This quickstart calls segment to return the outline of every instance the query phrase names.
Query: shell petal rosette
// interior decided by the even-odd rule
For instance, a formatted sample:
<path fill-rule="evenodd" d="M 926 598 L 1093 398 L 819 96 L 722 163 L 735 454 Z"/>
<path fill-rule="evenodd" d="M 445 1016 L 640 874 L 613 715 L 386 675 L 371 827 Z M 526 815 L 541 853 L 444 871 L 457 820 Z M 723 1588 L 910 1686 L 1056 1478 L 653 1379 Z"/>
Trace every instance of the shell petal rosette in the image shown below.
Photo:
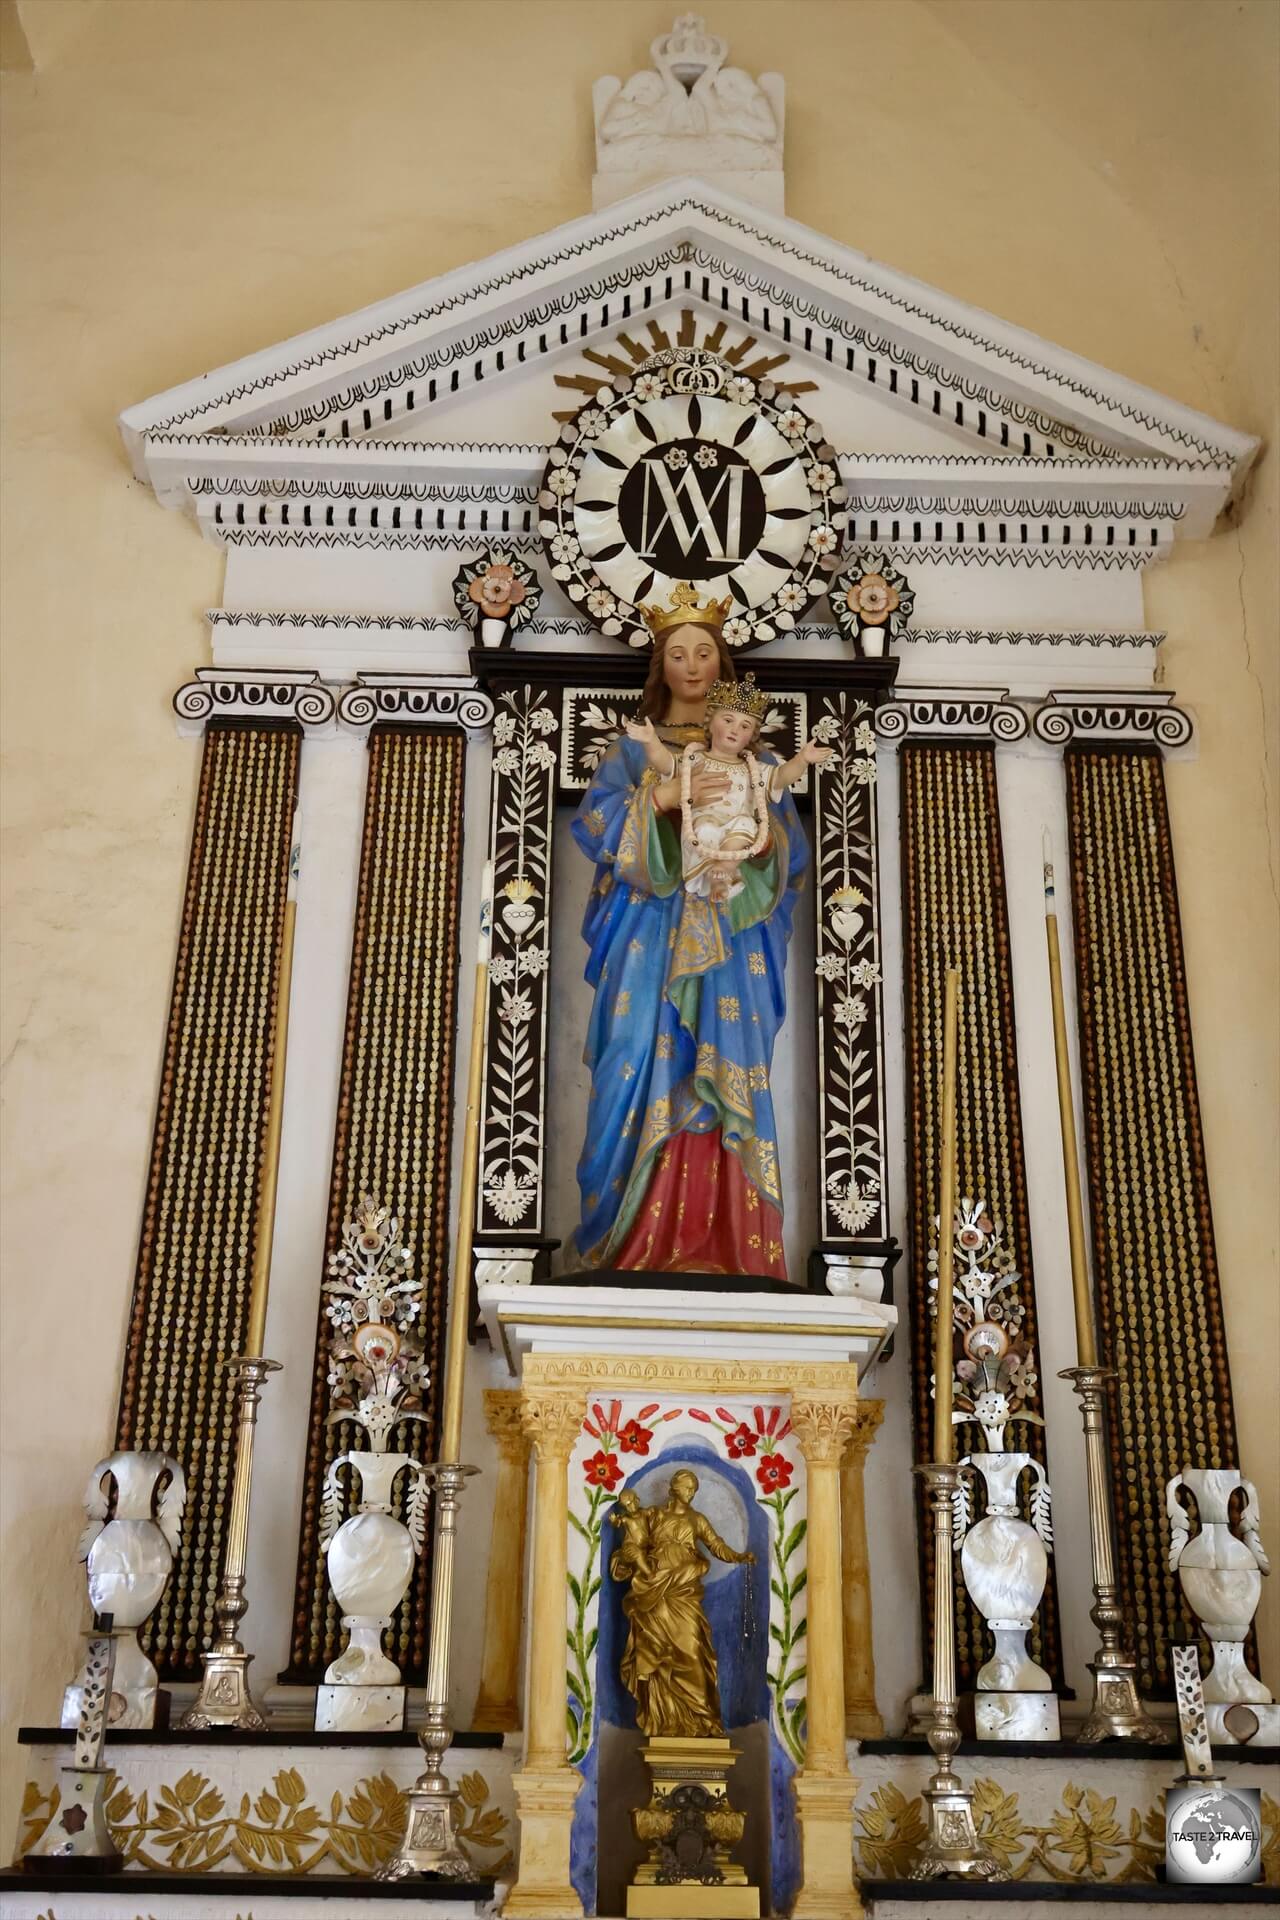
<path fill-rule="evenodd" d="M 512 628 L 522 625 L 534 616 L 540 603 L 541 589 L 535 570 L 519 555 L 510 549 L 490 548 L 462 566 L 453 581 L 454 603 L 463 620 L 472 626 L 483 618 L 499 619 Z"/>
<path fill-rule="evenodd" d="M 860 647 L 865 634 L 870 628 L 894 641 L 904 633 L 914 608 L 914 593 L 906 577 L 893 563 L 888 554 L 880 550 L 864 550 L 858 554 L 831 583 L 829 591 L 833 619 L 843 638 Z"/>

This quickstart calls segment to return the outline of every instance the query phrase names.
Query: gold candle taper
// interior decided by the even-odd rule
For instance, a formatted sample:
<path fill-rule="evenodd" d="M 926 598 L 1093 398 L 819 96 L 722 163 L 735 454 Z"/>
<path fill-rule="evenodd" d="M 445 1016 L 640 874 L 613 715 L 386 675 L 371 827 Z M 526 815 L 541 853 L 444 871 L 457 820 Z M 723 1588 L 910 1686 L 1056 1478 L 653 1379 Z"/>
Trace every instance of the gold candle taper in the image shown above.
<path fill-rule="evenodd" d="M 488 970 L 493 906 L 493 866 L 487 862 L 483 873 L 480 927 L 475 978 L 459 1211 L 449 1305 L 439 1457 L 429 1470 L 435 1494 L 436 1510 L 426 1691 L 419 1739 L 424 1753 L 424 1769 L 406 1796 L 406 1829 L 399 1847 L 377 1870 L 375 1878 L 388 1883 L 422 1875 L 465 1880 L 474 1876 L 474 1866 L 460 1839 L 460 1794 L 443 1769 L 451 1738 L 449 1699 L 450 1652 L 457 1518 L 466 1479 L 477 1471 L 460 1460 L 464 1381 L 478 1167 L 479 1120 L 486 1023 Z"/>
<path fill-rule="evenodd" d="M 1055 903 L 1054 876 L 1047 833 L 1044 848 L 1044 876 L 1047 938 L 1058 1097 L 1066 1195 L 1070 1263 L 1073 1288 L 1078 1365 L 1091 1368 L 1098 1364 L 1087 1263 L 1076 1132 L 1062 982 L 1060 947 Z"/>
<path fill-rule="evenodd" d="M 243 1352 L 248 1358 L 262 1355 L 264 1348 L 281 1143 L 288 1030 L 296 914 L 295 883 L 292 868 L 284 910 L 274 1028 L 268 1113 L 263 1145 L 261 1177 L 251 1277 L 249 1316 Z"/>
<path fill-rule="evenodd" d="M 493 867 L 487 862 L 483 873 L 481 920 L 475 977 L 462 1167 L 447 1333 L 441 1435 L 439 1459 L 443 1464 L 460 1462 L 465 1366 L 478 1169 L 478 1143 L 487 1004 L 487 987 L 493 901 Z"/>
<path fill-rule="evenodd" d="M 957 1133 L 956 1102 L 958 1008 L 959 973 L 951 967 L 946 974 L 943 1034 L 943 1068 L 936 1336 L 934 1462 L 944 1464 L 954 1461 L 953 1404 L 953 1303 Z"/>

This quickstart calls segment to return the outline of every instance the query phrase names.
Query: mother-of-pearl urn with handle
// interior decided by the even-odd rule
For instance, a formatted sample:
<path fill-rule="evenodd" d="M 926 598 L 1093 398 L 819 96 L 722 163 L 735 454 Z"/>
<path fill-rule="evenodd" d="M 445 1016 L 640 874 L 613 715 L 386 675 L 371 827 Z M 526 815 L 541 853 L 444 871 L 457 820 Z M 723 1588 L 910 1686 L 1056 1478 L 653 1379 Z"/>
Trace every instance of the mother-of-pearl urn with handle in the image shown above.
<path fill-rule="evenodd" d="M 149 1729 L 155 1725 L 159 1695 L 157 1668 L 138 1646 L 137 1633 L 160 1600 L 177 1554 L 186 1495 L 185 1475 L 179 1462 L 163 1452 L 122 1450 L 100 1460 L 92 1470 L 84 1501 L 88 1522 L 81 1536 L 77 1556 L 87 1562 L 89 1600 L 95 1616 L 111 1615 L 116 1648 L 107 1722 L 115 1730 Z M 84 1668 L 64 1691 L 61 1727 L 75 1728 L 80 1716 L 87 1676 Z"/>
<path fill-rule="evenodd" d="M 1262 1577 L 1271 1570 L 1260 1539 L 1260 1520 L 1256 1487 L 1235 1468 L 1185 1468 L 1166 1484 L 1166 1506 L 1171 1525 L 1170 1569 L 1177 1571 L 1184 1595 L 1212 1644 L 1212 1666 L 1202 1682 L 1211 1742 L 1224 1746 L 1251 1739 L 1268 1746 L 1280 1742 L 1280 1710 L 1269 1689 L 1245 1664 L 1245 1644 L 1261 1592 Z M 1190 1514 L 1178 1495 L 1183 1488 L 1194 1497 L 1199 1526 L 1193 1535 Z M 1232 1521 L 1231 1500 L 1238 1489 L 1245 1497 L 1236 1523 Z M 1234 1708 L 1247 1708 L 1249 1713 L 1233 1713 Z"/>
<path fill-rule="evenodd" d="M 330 1257 L 327 1312 L 332 1324 L 329 1381 L 334 1397 L 327 1424 L 350 1423 L 367 1434 L 369 1450 L 347 1451 L 333 1458 L 324 1481 L 320 1535 L 332 1589 L 341 1609 L 348 1645 L 329 1666 L 317 1695 L 317 1731 L 395 1731 L 404 1724 L 405 1693 L 398 1667 L 383 1649 L 382 1638 L 406 1592 L 416 1557 L 424 1545 L 431 1470 L 407 1453 L 387 1450 L 391 1434 L 402 1421 L 424 1421 L 423 1398 L 430 1378 L 413 1331 L 422 1311 L 421 1282 L 407 1275 L 411 1251 L 398 1243 L 398 1220 L 374 1198 L 364 1194 L 343 1229 L 343 1246 Z M 357 1509 L 343 1520 L 341 1476 L 353 1471 L 361 1490 Z M 400 1472 L 407 1474 L 404 1521 L 393 1510 L 393 1492 Z"/>
<path fill-rule="evenodd" d="M 1012 1419 L 1043 1425 L 1042 1417 L 1027 1405 L 1037 1391 L 1035 1358 L 1020 1328 L 1025 1311 L 1016 1294 L 1020 1277 L 1002 1243 L 1002 1230 L 982 1199 L 963 1198 L 957 1205 L 954 1222 L 955 1271 L 952 1318 L 962 1346 L 953 1381 L 953 1421 L 980 1425 L 986 1448 L 959 1461 L 982 1476 L 986 1511 L 973 1522 L 969 1479 L 963 1476 L 954 1497 L 954 1539 L 967 1592 L 993 1635 L 994 1651 L 979 1670 L 973 1704 L 978 1739 L 1049 1741 L 1060 1736 L 1059 1706 L 1050 1675 L 1032 1656 L 1026 1643 L 1046 1585 L 1052 1536 L 1050 1488 L 1042 1466 L 1029 1452 L 1004 1449 L 1005 1427 Z M 1018 1511 L 1018 1485 L 1023 1473 L 1032 1474 L 1031 1524 Z"/>

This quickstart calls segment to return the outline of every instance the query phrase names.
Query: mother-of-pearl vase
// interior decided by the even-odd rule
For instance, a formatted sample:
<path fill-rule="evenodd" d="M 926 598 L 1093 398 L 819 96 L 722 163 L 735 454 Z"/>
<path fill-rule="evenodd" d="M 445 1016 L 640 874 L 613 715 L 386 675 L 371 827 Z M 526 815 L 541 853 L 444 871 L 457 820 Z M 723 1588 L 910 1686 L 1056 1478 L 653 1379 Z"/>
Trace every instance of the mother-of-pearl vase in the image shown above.
<path fill-rule="evenodd" d="M 406 1453 L 359 1451 L 336 1456 L 326 1475 L 321 1535 L 331 1587 L 342 1609 L 342 1627 L 349 1633 L 348 1645 L 326 1670 L 325 1684 L 358 1687 L 399 1687 L 400 1669 L 383 1651 L 382 1636 L 408 1588 L 415 1558 L 423 1543 L 429 1481 L 428 1470 Z M 338 1526 L 340 1493 L 338 1477 L 344 1468 L 354 1469 L 362 1492 L 357 1510 Z M 394 1516 L 391 1499 L 394 1482 L 403 1468 L 411 1474 L 406 1524 Z"/>
<path fill-rule="evenodd" d="M 991 1451 L 969 1455 L 959 1465 L 975 1468 L 982 1476 L 986 1491 L 986 1511 L 978 1521 L 968 1526 L 967 1499 L 962 1505 L 960 1555 L 966 1589 L 994 1636 L 995 1651 L 976 1676 L 980 1691 L 1007 1693 L 1052 1692 L 1052 1677 L 1028 1653 L 1026 1639 L 1048 1578 L 1047 1546 L 1052 1544 L 1048 1483 L 1039 1462 L 1025 1452 Z M 1017 1485 L 1022 1472 L 1028 1468 L 1035 1477 L 1032 1509 L 1035 1525 L 1029 1525 L 1017 1512 Z"/>
<path fill-rule="evenodd" d="M 124 1450 L 99 1460 L 90 1477 L 84 1501 L 88 1522 L 79 1542 L 78 1557 L 87 1561 L 89 1599 L 95 1616 L 110 1615 L 117 1648 L 107 1722 L 117 1730 L 152 1728 L 156 1719 L 158 1679 L 156 1667 L 137 1644 L 137 1632 L 160 1601 L 178 1549 L 187 1490 L 182 1465 L 165 1453 Z M 75 1728 L 79 1719 L 87 1676 L 83 1669 L 64 1693 L 60 1725 Z M 115 1494 L 115 1511 L 109 1519 L 111 1486 Z"/>
<path fill-rule="evenodd" d="M 1224 1710 L 1236 1704 L 1273 1711 L 1263 1716 L 1269 1723 L 1276 1714 L 1270 1689 L 1250 1672 L 1244 1661 L 1244 1644 L 1260 1597 L 1262 1577 L 1271 1570 L 1259 1536 L 1260 1519 L 1255 1487 L 1236 1468 L 1198 1469 L 1187 1467 L 1166 1484 L 1166 1505 L 1171 1524 L 1170 1568 L 1178 1573 L 1184 1595 L 1212 1645 L 1213 1663 L 1203 1682 L 1204 1699 L 1210 1711 L 1210 1731 L 1220 1731 Z M 1195 1497 L 1200 1529 L 1192 1535 L 1189 1513 L 1176 1496 L 1183 1486 Z M 1237 1533 L 1230 1519 L 1230 1501 L 1237 1488 L 1246 1496 Z"/>

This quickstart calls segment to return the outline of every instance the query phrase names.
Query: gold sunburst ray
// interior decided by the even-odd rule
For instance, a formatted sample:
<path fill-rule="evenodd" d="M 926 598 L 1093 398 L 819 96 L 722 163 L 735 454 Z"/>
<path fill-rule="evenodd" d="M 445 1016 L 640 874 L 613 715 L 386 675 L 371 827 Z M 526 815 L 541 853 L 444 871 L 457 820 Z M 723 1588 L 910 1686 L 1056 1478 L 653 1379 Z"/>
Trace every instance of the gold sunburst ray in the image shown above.
<path fill-rule="evenodd" d="M 817 383 L 811 380 L 778 380 L 775 373 L 791 359 L 787 352 L 764 352 L 754 359 L 747 359 L 760 344 L 756 335 L 746 331 L 734 337 L 726 320 L 702 324 L 693 308 L 683 308 L 674 339 L 657 318 L 647 321 L 648 344 L 623 330 L 612 341 L 612 350 L 585 348 L 582 356 L 609 379 L 631 373 L 653 354 L 676 346 L 714 353 L 739 372 L 757 381 L 772 376 L 779 391 L 795 395 L 817 391 Z M 556 386 L 592 396 L 603 382 L 597 373 L 555 374 Z M 553 417 L 562 424 L 573 419 L 577 408 L 555 412 Z"/>

